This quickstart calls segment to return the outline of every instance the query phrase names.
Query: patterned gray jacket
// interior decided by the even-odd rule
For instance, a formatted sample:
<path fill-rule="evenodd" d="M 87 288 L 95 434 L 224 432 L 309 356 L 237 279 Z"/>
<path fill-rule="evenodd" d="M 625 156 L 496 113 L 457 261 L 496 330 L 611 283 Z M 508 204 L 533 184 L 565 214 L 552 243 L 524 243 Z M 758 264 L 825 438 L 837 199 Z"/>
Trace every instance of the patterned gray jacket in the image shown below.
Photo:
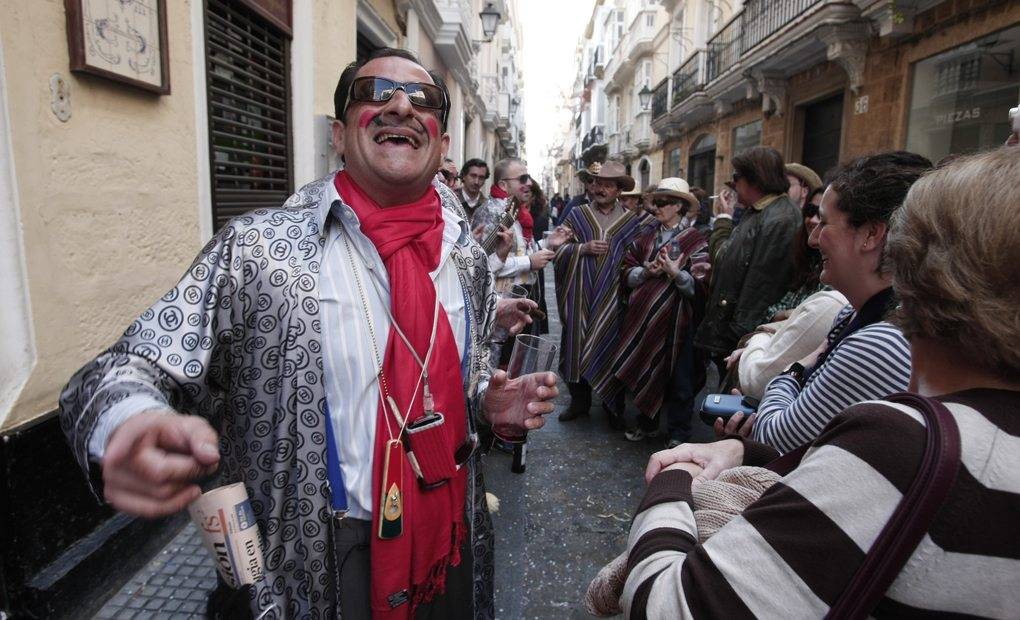
<path fill-rule="evenodd" d="M 204 248 L 178 284 L 140 316 L 114 345 L 76 373 L 60 395 L 62 428 L 97 497 L 102 497 L 101 479 L 90 469 L 88 443 L 103 413 L 128 395 L 147 394 L 177 411 L 204 416 L 220 433 L 221 471 L 224 482 L 245 482 L 262 536 L 266 577 L 251 590 L 251 608 L 255 617 L 274 618 L 336 617 L 335 566 L 331 550 L 331 516 L 325 454 L 326 405 L 319 312 L 319 266 L 325 243 L 327 226 L 343 226 L 339 218 L 319 219 L 333 174 L 300 188 L 281 208 L 257 210 L 231 220 Z M 470 370 L 464 378 L 469 414 L 480 420 L 481 391 L 490 375 L 488 342 L 495 317 L 495 296 L 485 254 L 466 228 L 452 255 L 471 306 L 468 310 L 472 325 Z M 467 507 L 474 564 L 474 617 L 492 618 L 492 533 L 477 455 L 470 463 Z M 456 198 L 449 189 L 437 183 L 444 209 L 462 212 Z"/>

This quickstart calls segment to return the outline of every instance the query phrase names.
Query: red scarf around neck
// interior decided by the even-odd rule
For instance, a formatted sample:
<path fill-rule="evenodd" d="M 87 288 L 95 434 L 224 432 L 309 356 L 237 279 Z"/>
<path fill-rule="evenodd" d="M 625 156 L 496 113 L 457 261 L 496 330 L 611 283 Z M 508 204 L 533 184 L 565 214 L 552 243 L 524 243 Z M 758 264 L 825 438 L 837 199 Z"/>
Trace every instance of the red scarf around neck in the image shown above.
<path fill-rule="evenodd" d="M 467 468 L 461 468 L 445 486 L 423 491 L 405 457 L 403 477 L 403 533 L 398 537 L 382 541 L 377 534 L 378 517 L 383 507 L 375 503 L 371 533 L 371 605 L 374 618 L 410 618 L 418 604 L 429 601 L 445 590 L 446 567 L 460 563 L 460 548 L 465 535 L 464 512 Z M 392 315 L 423 361 L 426 357 L 432 330 L 437 291 L 429 273 L 439 266 L 444 226 L 439 195 L 433 187 L 412 203 L 383 208 L 368 196 L 344 171 L 335 176 L 336 191 L 358 216 L 362 232 L 374 244 L 388 272 Z M 436 411 L 443 413 L 446 445 L 451 454 L 466 436 L 466 408 L 458 349 L 445 310 L 440 307 L 433 352 L 429 364 L 430 385 Z M 391 326 L 383 361 L 383 371 L 387 384 L 403 415 L 413 422 L 424 414 L 421 389 L 413 393 L 422 369 Z M 386 441 L 390 439 L 389 428 L 398 429 L 395 419 L 379 406 L 374 449 L 372 490 L 375 501 L 380 500 Z M 406 590 L 409 602 L 390 608 L 390 597 Z"/>
<path fill-rule="evenodd" d="M 530 206 L 526 203 L 519 203 L 518 214 L 518 221 L 521 226 L 523 235 L 526 241 L 531 242 L 534 236 L 533 234 L 534 222 L 533 217 L 530 212 Z M 491 188 L 490 193 L 493 198 L 502 199 L 510 199 L 510 195 L 497 185 L 493 184 Z"/>

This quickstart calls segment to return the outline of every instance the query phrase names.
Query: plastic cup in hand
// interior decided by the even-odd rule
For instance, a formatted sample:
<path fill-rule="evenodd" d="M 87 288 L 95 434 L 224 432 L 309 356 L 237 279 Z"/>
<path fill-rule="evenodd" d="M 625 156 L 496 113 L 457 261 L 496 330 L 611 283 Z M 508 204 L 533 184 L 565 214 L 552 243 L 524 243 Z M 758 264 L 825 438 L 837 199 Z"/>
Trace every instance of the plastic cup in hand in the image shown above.
<path fill-rule="evenodd" d="M 513 299 L 525 299 L 529 297 L 530 293 L 529 288 L 523 285 L 513 285 L 511 289 L 505 294 L 506 298 Z"/>
<path fill-rule="evenodd" d="M 507 369 L 508 379 L 513 380 L 530 374 L 547 372 L 553 369 L 556 362 L 558 347 L 552 340 L 537 335 L 523 334 L 517 336 Z M 527 438 L 527 430 L 524 424 L 527 403 L 523 396 L 511 405 L 514 414 L 511 420 L 494 426 L 493 431 L 500 439 L 512 443 L 524 443 Z"/>

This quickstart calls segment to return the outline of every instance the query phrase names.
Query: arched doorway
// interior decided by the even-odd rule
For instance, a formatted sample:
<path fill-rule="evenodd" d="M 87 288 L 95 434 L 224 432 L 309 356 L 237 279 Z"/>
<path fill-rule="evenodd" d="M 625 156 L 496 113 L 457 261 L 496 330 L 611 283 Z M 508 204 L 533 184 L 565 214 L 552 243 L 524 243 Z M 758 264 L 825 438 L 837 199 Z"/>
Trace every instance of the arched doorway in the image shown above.
<path fill-rule="evenodd" d="M 716 150 L 716 140 L 714 135 L 705 134 L 696 141 L 690 152 L 688 168 L 688 181 L 691 187 L 699 187 L 710 193 L 714 193 L 714 173 Z"/>
<path fill-rule="evenodd" d="M 646 158 L 641 160 L 639 167 L 639 174 L 638 185 L 642 191 L 646 190 L 650 183 L 650 165 L 649 160 Z"/>

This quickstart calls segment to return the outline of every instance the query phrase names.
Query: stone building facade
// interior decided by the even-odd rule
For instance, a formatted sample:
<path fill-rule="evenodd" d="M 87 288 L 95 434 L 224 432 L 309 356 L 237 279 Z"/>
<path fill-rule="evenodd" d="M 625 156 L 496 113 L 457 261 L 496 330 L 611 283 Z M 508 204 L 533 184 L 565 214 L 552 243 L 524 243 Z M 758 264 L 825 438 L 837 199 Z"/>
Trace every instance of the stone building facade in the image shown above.
<path fill-rule="evenodd" d="M 730 175 L 729 159 L 741 149 L 760 144 L 775 147 L 787 160 L 805 163 L 822 175 L 853 156 L 889 149 L 910 149 L 936 161 L 949 154 L 968 152 L 1001 144 L 1008 135 L 1008 109 L 1017 105 L 1020 91 L 1020 3 L 1000 0 L 857 0 L 853 2 L 826 0 L 793 0 L 781 2 L 745 0 L 702 45 L 689 48 L 677 69 L 655 86 L 652 127 L 664 142 L 662 176 L 681 175 L 713 192 Z M 693 14 L 697 2 L 663 1 L 663 5 L 674 17 Z"/>

